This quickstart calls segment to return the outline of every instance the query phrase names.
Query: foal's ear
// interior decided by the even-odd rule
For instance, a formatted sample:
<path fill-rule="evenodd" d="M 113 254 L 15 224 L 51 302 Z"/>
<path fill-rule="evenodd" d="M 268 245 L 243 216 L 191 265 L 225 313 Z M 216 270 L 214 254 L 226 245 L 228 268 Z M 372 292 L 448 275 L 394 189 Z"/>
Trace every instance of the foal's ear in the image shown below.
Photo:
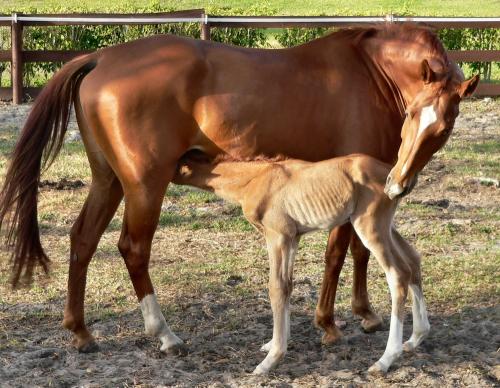
<path fill-rule="evenodd" d="M 431 68 L 427 60 L 425 59 L 424 59 L 421 64 L 421 77 L 425 84 L 433 82 L 436 78 L 436 74 L 435 73 Z"/>
<path fill-rule="evenodd" d="M 480 78 L 478 74 L 477 74 L 470 79 L 463 82 L 461 84 L 459 88 L 459 94 L 461 98 L 463 98 L 471 96 L 475 90 L 479 82 Z"/>

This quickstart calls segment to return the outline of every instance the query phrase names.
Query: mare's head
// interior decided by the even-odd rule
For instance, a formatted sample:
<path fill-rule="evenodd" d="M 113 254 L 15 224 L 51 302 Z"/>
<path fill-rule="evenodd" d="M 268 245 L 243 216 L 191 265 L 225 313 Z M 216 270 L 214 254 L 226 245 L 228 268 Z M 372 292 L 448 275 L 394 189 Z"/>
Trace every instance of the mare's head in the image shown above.
<path fill-rule="evenodd" d="M 391 199 L 408 194 L 416 183 L 417 175 L 429 161 L 434 153 L 444 146 L 453 129 L 456 118 L 459 112 L 459 104 L 462 99 L 469 96 L 474 92 L 479 80 L 477 75 L 466 81 L 460 70 L 455 64 L 451 63 L 441 72 L 433 70 L 427 60 L 422 60 L 420 67 L 420 75 L 423 86 L 406 108 L 406 117 L 404 121 L 401 134 L 402 142 L 399 149 L 397 162 L 390 172 L 388 176 L 385 188 L 385 192 Z"/>

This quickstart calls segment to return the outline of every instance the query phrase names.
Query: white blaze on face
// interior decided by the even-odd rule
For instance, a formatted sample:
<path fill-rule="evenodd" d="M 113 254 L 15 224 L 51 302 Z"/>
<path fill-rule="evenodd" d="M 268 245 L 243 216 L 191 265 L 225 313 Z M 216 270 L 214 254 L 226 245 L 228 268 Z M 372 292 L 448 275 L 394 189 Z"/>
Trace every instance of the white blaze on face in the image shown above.
<path fill-rule="evenodd" d="M 429 105 L 422 108 L 420 116 L 420 120 L 417 135 L 415 140 L 419 138 L 425 131 L 428 127 L 437 121 L 437 117 L 436 112 L 433 105 Z M 408 161 L 406 161 L 403 166 L 401 170 L 401 176 L 404 176 L 407 171 L 408 165 Z"/>
<path fill-rule="evenodd" d="M 417 134 L 417 138 L 421 136 L 424 131 L 431 125 L 437 121 L 437 117 L 436 112 L 433 105 L 429 105 L 422 108 L 420 116 L 420 119 L 419 126 Z"/>

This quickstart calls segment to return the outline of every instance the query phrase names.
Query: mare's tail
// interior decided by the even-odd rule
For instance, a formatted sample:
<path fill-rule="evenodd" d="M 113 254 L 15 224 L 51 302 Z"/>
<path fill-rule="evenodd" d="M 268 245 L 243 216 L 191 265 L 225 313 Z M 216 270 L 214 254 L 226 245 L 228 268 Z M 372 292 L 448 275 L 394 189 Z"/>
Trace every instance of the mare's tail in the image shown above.
<path fill-rule="evenodd" d="M 2 226 L 6 232 L 7 247 L 12 248 L 12 282 L 15 287 L 22 274 L 27 283 L 31 282 L 34 269 L 39 264 L 47 273 L 49 260 L 41 245 L 37 217 L 37 204 L 38 186 L 42 167 L 47 169 L 54 160 L 62 147 L 70 115 L 72 103 L 80 80 L 97 65 L 95 56 L 91 54 L 71 61 L 55 74 L 35 101 L 12 154 L 11 161 L 6 174 L 4 184 L 0 194 L 0 230 Z"/>

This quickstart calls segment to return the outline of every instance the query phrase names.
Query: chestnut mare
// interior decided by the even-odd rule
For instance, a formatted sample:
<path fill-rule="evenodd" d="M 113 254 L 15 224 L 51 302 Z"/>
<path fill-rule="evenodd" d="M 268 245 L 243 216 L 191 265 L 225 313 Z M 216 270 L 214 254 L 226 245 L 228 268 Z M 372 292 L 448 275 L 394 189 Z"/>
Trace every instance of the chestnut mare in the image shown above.
<path fill-rule="evenodd" d="M 240 205 L 245 216 L 265 237 L 269 258 L 269 293 L 273 315 L 273 338 L 260 349 L 269 353 L 253 373 L 263 374 L 274 368 L 285 355 L 290 334 L 290 299 L 293 287 L 293 267 L 300 237 L 309 232 L 320 229 L 330 229 L 350 221 L 366 247 L 370 249 L 385 272 L 392 299 L 392 310 L 389 337 L 384 354 L 368 371 L 384 374 L 404 350 L 412 350 L 419 345 L 428 333 L 430 327 L 422 290 L 420 256 L 393 227 L 393 218 L 399 201 L 390 199 L 384 192 L 384 185 L 391 166 L 366 155 L 351 155 L 313 163 L 293 159 L 283 160 L 256 160 L 242 161 L 226 159 L 212 161 L 202 161 L 191 158 L 189 154 L 180 159 L 178 171 L 173 179 L 173 183 L 186 184 L 213 192 L 225 199 Z M 413 335 L 403 346 L 402 340 L 405 302 L 409 289 L 413 296 Z"/>
<path fill-rule="evenodd" d="M 102 235 L 121 201 L 125 197 L 125 212 L 119 246 L 144 315 L 146 331 L 161 338 L 163 351 L 182 349 L 182 341 L 169 330 L 156 300 L 148 271 L 151 243 L 158 221 L 165 191 L 175 172 L 177 160 L 189 150 L 198 149 L 209 155 L 224 153 L 237 157 L 281 154 L 300 159 L 314 161 L 359 152 L 395 165 L 385 187 L 391 199 L 411 191 L 417 175 L 435 151 L 445 143 L 453 126 L 460 100 L 472 93 L 478 82 L 478 76 L 466 81 L 457 66 L 449 61 L 438 38 L 426 28 L 410 25 L 381 25 L 372 27 L 342 30 L 294 48 L 278 50 L 250 49 L 174 36 L 156 36 L 103 49 L 69 62 L 49 82 L 35 102 L 13 153 L 0 197 L 0 225 L 6 229 L 8 244 L 13 246 L 13 283 L 17 283 L 21 275 L 29 280 L 36 264 L 47 270 L 49 260 L 41 246 L 37 221 L 37 191 L 41 169 L 52 161 L 60 150 L 73 104 L 92 172 L 92 181 L 87 199 L 72 229 L 68 289 L 63 325 L 74 333 L 74 343 L 81 352 L 98 348 L 84 322 L 84 298 L 87 268 Z M 364 326 L 368 329 L 379 326 L 381 320 L 371 309 L 366 288 L 366 274 L 369 252 L 352 232 L 350 224 L 331 232 L 326 257 L 326 269 L 317 311 L 317 323 L 326 330 L 324 342 L 335 341 L 341 334 L 333 321 L 333 306 L 338 278 L 349 243 L 354 259 L 353 312 L 364 318 Z"/>

